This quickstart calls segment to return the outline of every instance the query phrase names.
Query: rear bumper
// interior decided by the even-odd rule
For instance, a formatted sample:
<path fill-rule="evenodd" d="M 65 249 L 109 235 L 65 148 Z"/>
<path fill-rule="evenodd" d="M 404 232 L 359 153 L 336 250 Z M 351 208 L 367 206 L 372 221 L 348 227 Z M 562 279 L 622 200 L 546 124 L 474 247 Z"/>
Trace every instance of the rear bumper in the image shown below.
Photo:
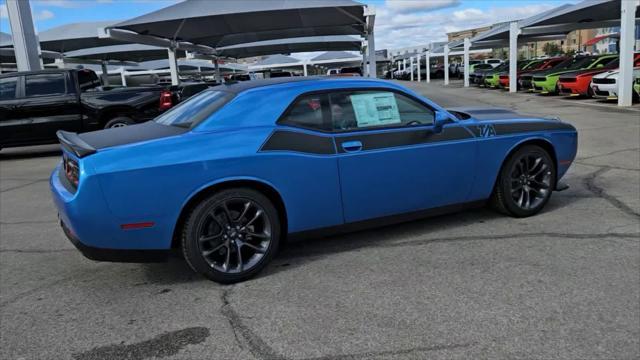
<path fill-rule="evenodd" d="M 50 186 L 53 202 L 57 210 L 61 226 L 65 234 L 84 256 L 90 259 L 100 261 L 127 262 L 156 262 L 166 260 L 170 250 L 170 245 L 165 245 L 158 241 L 156 228 L 128 230 L 123 230 L 119 225 L 121 221 L 115 218 L 104 202 L 101 191 L 95 180 L 90 177 L 85 178 L 75 193 L 70 192 L 60 178 L 60 165 L 51 173 Z"/>
<path fill-rule="evenodd" d="M 164 262 L 168 259 L 170 252 L 169 250 L 134 250 L 112 249 L 100 248 L 89 246 L 81 242 L 71 231 L 61 219 L 60 224 L 64 233 L 74 246 L 87 258 L 95 261 L 116 262 L 141 263 L 158 262 Z"/>

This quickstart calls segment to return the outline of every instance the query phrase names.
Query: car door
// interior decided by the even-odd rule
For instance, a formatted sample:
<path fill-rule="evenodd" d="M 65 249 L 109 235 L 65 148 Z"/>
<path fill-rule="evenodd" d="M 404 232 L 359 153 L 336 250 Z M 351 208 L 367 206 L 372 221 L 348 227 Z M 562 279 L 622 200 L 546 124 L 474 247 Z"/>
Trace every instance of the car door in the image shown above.
<path fill-rule="evenodd" d="M 24 97 L 20 103 L 19 110 L 20 116 L 24 119 L 20 127 L 15 129 L 15 135 L 33 142 L 43 142 L 56 139 L 56 130 L 77 131 L 81 130 L 81 111 L 76 91 L 71 85 L 67 78 L 68 72 L 52 72 L 50 73 L 40 73 L 28 74 L 24 76 Z"/>
<path fill-rule="evenodd" d="M 19 83 L 20 77 L 18 76 L 0 78 L 0 147 L 4 145 L 8 145 L 15 142 L 13 133 L 15 127 L 20 121 L 17 111 L 17 107 L 20 101 L 18 98 Z"/>
<path fill-rule="evenodd" d="M 344 216 L 347 223 L 435 208 L 466 202 L 473 181 L 476 146 L 473 134 L 462 125 L 453 121 L 439 129 L 434 126 L 435 110 L 425 103 L 407 94 L 388 89 L 332 92 L 329 96 L 338 159 Z"/>

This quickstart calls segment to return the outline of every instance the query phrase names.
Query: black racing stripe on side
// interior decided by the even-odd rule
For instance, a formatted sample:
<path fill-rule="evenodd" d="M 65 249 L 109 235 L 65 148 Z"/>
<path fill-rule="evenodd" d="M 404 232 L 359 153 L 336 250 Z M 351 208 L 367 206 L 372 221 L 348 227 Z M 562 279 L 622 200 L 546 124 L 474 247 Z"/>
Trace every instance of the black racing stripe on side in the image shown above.
<path fill-rule="evenodd" d="M 530 132 L 554 130 L 576 130 L 573 126 L 569 124 L 561 122 L 554 122 L 544 121 L 542 122 L 510 123 L 502 124 L 493 123 L 470 126 L 470 130 L 478 137 L 482 136 L 481 129 L 484 126 L 493 126 L 495 130 L 495 136 L 506 135 Z"/>
<path fill-rule="evenodd" d="M 517 123 L 495 124 L 494 125 L 496 131 L 496 135 L 505 135 L 526 132 L 542 131 L 555 130 L 575 130 L 575 128 L 570 124 L 557 121 L 543 121 L 541 122 L 531 122 Z"/>
<path fill-rule="evenodd" d="M 473 137 L 463 126 L 455 126 L 453 127 L 445 127 L 441 133 L 436 134 L 429 130 L 419 130 L 401 131 L 370 134 L 360 134 L 340 137 L 336 137 L 337 148 L 340 153 L 345 152 L 341 145 L 346 142 L 353 141 L 360 141 L 363 145 L 362 151 L 413 145 L 446 141 L 450 141 L 466 139 Z"/>
<path fill-rule="evenodd" d="M 272 133 L 269 138 L 260 149 L 260 151 L 291 151 L 303 153 L 318 154 L 335 154 L 335 150 L 332 139 L 332 137 L 315 135 L 301 132 L 279 130 Z"/>

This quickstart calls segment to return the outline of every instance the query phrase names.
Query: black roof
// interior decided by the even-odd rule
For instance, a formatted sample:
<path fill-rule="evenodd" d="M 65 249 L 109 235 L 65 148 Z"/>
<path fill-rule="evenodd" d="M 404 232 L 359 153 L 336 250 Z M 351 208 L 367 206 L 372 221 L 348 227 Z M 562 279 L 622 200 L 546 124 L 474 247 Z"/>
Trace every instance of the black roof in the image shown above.
<path fill-rule="evenodd" d="M 228 83 L 214 88 L 215 90 L 219 90 L 226 91 L 233 93 L 239 93 L 250 89 L 267 86 L 274 85 L 297 82 L 324 80 L 333 79 L 326 76 L 309 76 L 307 77 L 284 77 L 264 79 L 260 79 L 247 81 Z"/>

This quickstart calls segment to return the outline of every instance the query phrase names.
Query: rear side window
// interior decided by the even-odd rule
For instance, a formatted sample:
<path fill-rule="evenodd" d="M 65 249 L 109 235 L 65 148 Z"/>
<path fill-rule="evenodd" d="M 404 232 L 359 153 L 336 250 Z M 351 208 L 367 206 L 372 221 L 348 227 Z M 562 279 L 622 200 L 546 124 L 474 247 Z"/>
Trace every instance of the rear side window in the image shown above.
<path fill-rule="evenodd" d="M 221 91 L 203 91 L 174 107 L 168 111 L 157 117 L 154 121 L 160 124 L 189 128 L 194 126 L 210 116 L 226 104 L 233 98 L 233 94 Z"/>
<path fill-rule="evenodd" d="M 331 130 L 328 119 L 328 114 L 326 110 L 326 94 L 311 94 L 300 97 L 289 109 L 286 115 L 281 119 L 280 124 L 320 130 Z"/>
<path fill-rule="evenodd" d="M 16 95 L 17 83 L 17 77 L 10 77 L 8 78 L 4 78 L 0 79 L 0 100 L 10 100 L 15 99 Z"/>
<path fill-rule="evenodd" d="M 66 92 L 66 86 L 65 75 L 62 73 L 52 73 L 50 74 L 27 75 L 25 78 L 25 97 L 35 96 L 65 94 Z"/>

